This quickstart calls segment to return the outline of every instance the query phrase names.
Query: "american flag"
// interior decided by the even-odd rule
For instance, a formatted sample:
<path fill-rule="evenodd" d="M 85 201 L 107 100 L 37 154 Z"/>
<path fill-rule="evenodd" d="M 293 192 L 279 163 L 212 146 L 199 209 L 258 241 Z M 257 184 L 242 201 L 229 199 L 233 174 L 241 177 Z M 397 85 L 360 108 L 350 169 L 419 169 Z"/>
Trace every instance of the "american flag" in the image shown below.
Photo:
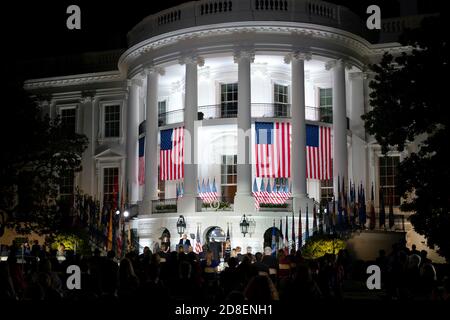
<path fill-rule="evenodd" d="M 331 128 L 327 127 L 312 125 L 306 125 L 306 146 L 307 168 L 307 178 L 324 180 L 331 179 L 332 175 L 331 140 Z"/>
<path fill-rule="evenodd" d="M 215 182 L 215 177 L 213 183 L 212 188 L 211 186 L 208 179 L 206 185 L 203 178 L 202 186 L 199 193 L 199 197 L 201 198 L 203 202 L 207 203 L 211 203 L 217 200 L 218 200 L 217 187 L 216 189 Z"/>
<path fill-rule="evenodd" d="M 256 177 L 290 177 L 290 139 L 291 127 L 290 123 L 282 122 L 255 122 L 255 151 Z"/>
<path fill-rule="evenodd" d="M 199 226 L 197 226 L 197 231 L 194 251 L 197 253 L 199 253 L 203 251 L 201 243 L 200 236 Z"/>
<path fill-rule="evenodd" d="M 260 203 L 271 204 L 283 204 L 291 197 L 287 183 L 284 186 L 279 184 L 278 188 L 275 183 L 272 189 L 271 187 L 270 178 L 265 186 L 264 179 L 261 179 L 261 186 L 259 190 L 258 190 L 256 178 L 255 177 L 253 185 L 253 195 L 255 199 L 255 206 L 258 210 Z"/>
<path fill-rule="evenodd" d="M 163 130 L 160 133 L 161 138 L 160 147 L 160 180 L 176 180 L 184 178 L 184 130 L 183 126 L 178 128 L 175 128 Z"/>
<path fill-rule="evenodd" d="M 145 181 L 145 156 L 144 158 L 145 152 L 145 137 L 141 137 L 139 140 L 139 160 L 138 179 L 139 185 L 143 185 Z"/>
<path fill-rule="evenodd" d="M 255 206 L 256 209 L 259 209 L 259 204 L 261 201 L 260 196 L 260 192 L 257 185 L 256 178 L 254 179 L 253 188 L 253 194 Z"/>

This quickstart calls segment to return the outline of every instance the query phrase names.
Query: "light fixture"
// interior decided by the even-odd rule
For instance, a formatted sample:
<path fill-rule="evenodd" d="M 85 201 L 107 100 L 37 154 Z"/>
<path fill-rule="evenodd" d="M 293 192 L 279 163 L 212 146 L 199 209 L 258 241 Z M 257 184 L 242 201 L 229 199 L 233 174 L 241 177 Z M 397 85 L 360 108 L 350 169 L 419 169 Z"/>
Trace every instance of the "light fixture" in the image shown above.
<path fill-rule="evenodd" d="M 245 236 L 248 232 L 249 225 L 250 225 L 245 215 L 246 214 L 244 214 L 241 220 L 240 225 L 241 233 L 243 234 L 244 238 Z"/>
<path fill-rule="evenodd" d="M 181 238 L 181 235 L 185 233 L 184 232 L 186 227 L 186 222 L 183 215 L 180 215 L 178 220 L 177 221 L 176 225 L 178 234 L 179 234 Z"/>
<path fill-rule="evenodd" d="M 125 218 L 127 218 L 129 215 L 129 211 L 127 210 L 125 210 L 124 213 L 123 212 Z"/>
<path fill-rule="evenodd" d="M 120 210 L 116 210 L 115 214 L 118 215 L 120 214 Z"/>

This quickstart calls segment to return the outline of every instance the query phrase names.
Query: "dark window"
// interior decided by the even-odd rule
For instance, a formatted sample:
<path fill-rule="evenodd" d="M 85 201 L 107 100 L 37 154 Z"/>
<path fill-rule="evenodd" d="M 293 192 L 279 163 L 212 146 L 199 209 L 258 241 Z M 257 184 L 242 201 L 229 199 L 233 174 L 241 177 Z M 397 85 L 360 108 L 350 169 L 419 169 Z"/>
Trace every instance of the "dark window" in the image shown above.
<path fill-rule="evenodd" d="M 119 137 L 120 135 L 120 105 L 108 105 L 110 106 L 105 106 L 104 114 L 105 118 L 105 137 Z"/>
<path fill-rule="evenodd" d="M 118 202 L 118 181 L 119 169 L 117 168 L 104 168 L 103 175 L 104 173 L 103 180 L 103 190 L 104 200 L 105 204 L 107 202 L 111 204 L 111 205 L 115 203 L 117 206 Z"/>
<path fill-rule="evenodd" d="M 400 156 L 383 156 L 379 158 L 379 171 L 380 185 L 383 189 L 384 199 L 384 204 L 387 206 L 392 202 L 394 206 L 400 205 L 400 196 L 397 190 L 397 181 L 398 167 L 400 160 Z"/>
<path fill-rule="evenodd" d="M 324 204 L 333 200 L 333 180 L 331 179 L 327 180 L 321 180 L 320 183 L 320 203 Z"/>
<path fill-rule="evenodd" d="M 159 101 L 158 104 L 158 109 L 159 125 L 162 126 L 167 124 L 167 113 L 166 106 L 166 102 L 165 100 L 163 101 Z"/>
<path fill-rule="evenodd" d="M 330 88 L 320 88 L 319 91 L 319 121 L 327 123 L 332 123 L 332 89 Z"/>
<path fill-rule="evenodd" d="M 60 116 L 61 114 L 61 126 L 64 131 L 68 133 L 75 133 L 76 129 L 76 108 L 64 108 L 66 109 L 61 109 Z"/>
<path fill-rule="evenodd" d="M 237 117 L 238 94 L 238 83 L 231 83 L 229 84 L 221 84 L 221 118 L 230 118 Z"/>
<path fill-rule="evenodd" d="M 61 200 L 71 200 L 74 194 L 74 174 L 73 170 L 68 170 L 64 172 L 63 171 L 61 178 L 59 190 Z"/>
<path fill-rule="evenodd" d="M 287 117 L 288 115 L 288 87 L 284 85 L 276 84 L 274 84 L 274 116 L 277 117 Z"/>

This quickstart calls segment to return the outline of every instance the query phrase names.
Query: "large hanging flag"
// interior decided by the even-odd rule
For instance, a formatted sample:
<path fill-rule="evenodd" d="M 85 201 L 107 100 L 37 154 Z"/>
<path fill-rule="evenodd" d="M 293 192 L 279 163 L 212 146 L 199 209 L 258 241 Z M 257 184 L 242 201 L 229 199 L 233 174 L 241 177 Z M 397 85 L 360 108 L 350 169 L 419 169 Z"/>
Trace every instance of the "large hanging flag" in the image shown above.
<path fill-rule="evenodd" d="M 139 158 L 138 175 L 138 179 L 139 185 L 143 185 L 145 181 L 145 137 L 141 137 L 139 140 L 139 153 L 138 151 Z"/>
<path fill-rule="evenodd" d="M 291 127 L 290 123 L 284 122 L 255 122 L 255 151 L 256 177 L 290 177 L 290 137 Z"/>
<path fill-rule="evenodd" d="M 307 178 L 312 179 L 331 179 L 332 173 L 331 132 L 331 127 L 326 127 L 314 125 L 306 125 L 306 147 L 307 169 Z"/>
<path fill-rule="evenodd" d="M 199 226 L 197 226 L 197 232 L 195 242 L 195 247 L 194 249 L 196 253 L 199 253 L 203 251 L 201 242 Z"/>
<path fill-rule="evenodd" d="M 178 128 L 175 128 L 163 130 L 160 133 L 161 140 L 160 145 L 160 180 L 176 180 L 184 178 L 184 130 L 183 126 Z"/>

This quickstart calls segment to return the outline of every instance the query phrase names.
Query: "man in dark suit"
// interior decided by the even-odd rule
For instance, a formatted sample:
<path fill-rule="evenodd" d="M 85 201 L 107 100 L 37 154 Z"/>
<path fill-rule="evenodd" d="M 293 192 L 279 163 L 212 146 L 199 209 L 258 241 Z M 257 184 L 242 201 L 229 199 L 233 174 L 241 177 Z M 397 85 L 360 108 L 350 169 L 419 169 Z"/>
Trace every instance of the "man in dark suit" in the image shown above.
<path fill-rule="evenodd" d="M 179 242 L 179 245 L 182 245 L 184 249 L 185 252 L 188 252 L 188 248 L 192 245 L 191 244 L 189 239 L 187 239 L 187 235 L 185 234 L 183 234 L 183 235 Z"/>

